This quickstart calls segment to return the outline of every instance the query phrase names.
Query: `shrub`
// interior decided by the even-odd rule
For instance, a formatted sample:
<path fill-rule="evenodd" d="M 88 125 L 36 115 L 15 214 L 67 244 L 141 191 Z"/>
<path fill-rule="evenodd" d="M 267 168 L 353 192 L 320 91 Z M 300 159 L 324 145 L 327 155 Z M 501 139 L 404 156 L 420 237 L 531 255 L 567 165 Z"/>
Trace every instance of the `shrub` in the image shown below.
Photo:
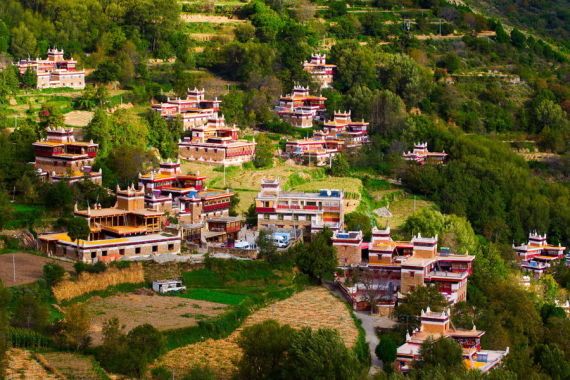
<path fill-rule="evenodd" d="M 44 265 L 43 270 L 43 276 L 47 284 L 51 287 L 55 285 L 61 281 L 65 275 L 65 271 L 63 267 L 57 264 L 52 263 Z"/>

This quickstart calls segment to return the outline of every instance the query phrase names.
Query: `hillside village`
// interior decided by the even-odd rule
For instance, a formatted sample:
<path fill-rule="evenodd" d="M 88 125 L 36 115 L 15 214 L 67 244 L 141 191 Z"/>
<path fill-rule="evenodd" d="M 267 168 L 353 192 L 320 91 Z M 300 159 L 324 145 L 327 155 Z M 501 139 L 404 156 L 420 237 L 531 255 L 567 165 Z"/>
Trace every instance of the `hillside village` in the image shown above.
<path fill-rule="evenodd" d="M 8 379 L 394 379 L 570 378 L 570 91 L 567 34 L 558 3 L 531 9 L 512 1 L 512 16 L 500 10 L 509 1 L 227 0 L 188 1 L 8 0 L 0 6 L 0 377 Z M 559 13 L 544 22 L 549 6 Z"/>

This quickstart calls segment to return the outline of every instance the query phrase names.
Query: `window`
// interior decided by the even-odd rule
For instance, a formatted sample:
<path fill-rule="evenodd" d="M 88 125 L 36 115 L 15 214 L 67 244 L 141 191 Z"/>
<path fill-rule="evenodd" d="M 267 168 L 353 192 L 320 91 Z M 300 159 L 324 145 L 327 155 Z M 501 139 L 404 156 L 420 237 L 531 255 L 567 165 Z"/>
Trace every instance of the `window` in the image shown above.
<path fill-rule="evenodd" d="M 153 246 L 152 247 L 152 252 L 154 253 L 158 252 L 158 247 L 159 246 L 155 245 Z"/>
<path fill-rule="evenodd" d="M 141 249 L 140 247 L 136 247 L 135 250 L 135 254 L 139 254 L 141 253 Z"/>
<path fill-rule="evenodd" d="M 411 278 L 414 278 L 415 276 L 415 272 L 413 271 L 412 270 L 409 274 Z"/>
<path fill-rule="evenodd" d="M 119 249 L 119 253 L 121 256 L 125 255 L 125 249 Z"/>
<path fill-rule="evenodd" d="M 102 256 L 105 257 L 107 256 L 107 251 L 102 251 Z"/>
<path fill-rule="evenodd" d="M 91 257 L 92 259 L 97 257 L 96 252 L 91 252 Z"/>
<path fill-rule="evenodd" d="M 283 214 L 278 214 L 278 220 L 283 220 L 284 218 Z"/>
<path fill-rule="evenodd" d="M 174 244 L 168 244 L 168 249 L 169 251 L 173 251 L 174 249 Z"/>
<path fill-rule="evenodd" d="M 270 218 L 269 214 L 264 214 L 264 219 L 269 220 L 267 219 L 271 219 Z"/>

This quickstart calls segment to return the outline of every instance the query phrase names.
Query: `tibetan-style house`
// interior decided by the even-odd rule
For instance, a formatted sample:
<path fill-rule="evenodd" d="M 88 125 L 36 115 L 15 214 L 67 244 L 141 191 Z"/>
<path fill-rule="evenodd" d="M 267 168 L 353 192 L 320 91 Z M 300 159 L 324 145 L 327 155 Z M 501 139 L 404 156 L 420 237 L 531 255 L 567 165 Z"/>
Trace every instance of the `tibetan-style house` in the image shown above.
<path fill-rule="evenodd" d="M 77 182 L 84 179 L 88 179 L 96 183 L 101 184 L 102 180 L 102 171 L 92 171 L 92 169 L 98 150 L 98 145 L 92 141 L 88 142 L 80 142 L 75 140 L 72 129 L 56 128 L 48 128 L 46 129 L 47 137 L 34 143 L 33 146 L 35 157 L 34 165 L 40 177 L 51 182 L 56 182 L 63 181 L 69 183 Z"/>

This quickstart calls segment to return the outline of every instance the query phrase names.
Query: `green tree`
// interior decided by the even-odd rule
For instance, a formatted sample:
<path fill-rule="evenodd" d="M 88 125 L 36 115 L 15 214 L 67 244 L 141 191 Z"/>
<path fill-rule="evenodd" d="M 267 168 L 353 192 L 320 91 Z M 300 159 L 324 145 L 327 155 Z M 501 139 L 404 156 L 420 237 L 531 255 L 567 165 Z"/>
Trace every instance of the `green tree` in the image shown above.
<path fill-rule="evenodd" d="M 276 245 L 273 243 L 271 234 L 265 230 L 260 230 L 256 243 L 259 249 L 259 257 L 269 261 L 276 255 L 278 254 Z"/>
<path fill-rule="evenodd" d="M 43 266 L 43 277 L 46 281 L 47 285 L 51 287 L 63 280 L 65 273 L 65 269 L 60 265 L 54 263 L 50 263 Z"/>
<path fill-rule="evenodd" d="M 376 67 L 376 57 L 373 51 L 367 47 L 361 46 L 355 41 L 347 41 L 335 44 L 331 49 L 331 61 L 337 65 L 337 74 L 335 77 L 334 87 L 342 91 L 346 91 L 357 86 L 365 86 L 373 89 L 378 87 Z"/>
<path fill-rule="evenodd" d="M 161 117 L 159 113 L 153 110 L 149 110 L 146 114 L 146 119 L 149 125 L 148 132 L 148 141 L 149 145 L 158 149 L 162 157 L 169 158 L 177 156 L 178 152 L 178 148 L 177 143 L 181 136 L 179 133 L 172 133 L 177 131 L 171 131 L 167 122 L 164 118 Z"/>
<path fill-rule="evenodd" d="M 23 87 L 26 88 L 31 89 L 36 88 L 37 84 L 37 74 L 31 68 L 27 68 L 23 75 L 21 77 L 21 82 Z"/>
<path fill-rule="evenodd" d="M 519 30 L 515 28 L 511 31 L 511 43 L 516 47 L 520 49 L 524 48 L 526 44 L 526 36 Z"/>
<path fill-rule="evenodd" d="M 397 344 L 393 337 L 387 334 L 380 336 L 380 341 L 375 350 L 376 355 L 383 363 L 385 369 L 390 368 L 393 362 L 395 361 L 397 352 Z"/>
<path fill-rule="evenodd" d="M 400 97 L 387 89 L 373 95 L 368 101 L 370 105 L 370 112 L 371 132 L 381 135 L 388 138 L 399 138 L 406 127 L 405 120 L 407 115 L 406 110 L 406 106 Z"/>
<path fill-rule="evenodd" d="M 79 217 L 73 217 L 68 219 L 66 223 L 67 233 L 71 240 L 76 242 L 79 240 L 87 240 L 89 236 L 90 232 L 89 224 L 85 218 Z"/>
<path fill-rule="evenodd" d="M 248 208 L 245 214 L 246 222 L 247 225 L 252 226 L 256 226 L 257 224 L 258 217 L 255 203 L 252 203 Z"/>
<path fill-rule="evenodd" d="M 407 294 L 405 299 L 403 302 L 399 303 L 395 310 L 396 316 L 401 320 L 409 323 L 409 327 L 415 327 L 418 321 L 414 322 L 415 318 L 419 317 L 422 310 L 426 311 L 428 307 L 433 311 L 441 311 L 449 305 L 443 295 L 433 286 L 420 286 Z"/>
<path fill-rule="evenodd" d="M 135 374 L 139 377 L 142 377 L 148 365 L 162 353 L 164 352 L 165 346 L 165 339 L 161 332 L 149 324 L 144 324 L 134 328 L 128 333 L 126 338 L 129 356 L 128 356 L 130 360 L 135 361 L 130 363 L 133 367 L 130 373 Z"/>
<path fill-rule="evenodd" d="M 99 145 L 99 155 L 105 157 L 108 153 L 108 152 L 113 145 L 113 127 L 111 118 L 105 110 L 101 109 L 97 109 L 94 114 L 93 118 L 85 128 L 84 131 L 84 135 L 86 139 L 96 141 Z M 94 102 L 94 99 L 88 102 Z"/>
<path fill-rule="evenodd" d="M 345 222 L 347 230 L 352 231 L 362 231 L 365 240 L 370 240 L 372 233 L 372 223 L 369 215 L 358 211 L 354 211 L 345 215 Z"/>
<path fill-rule="evenodd" d="M 332 234 L 330 230 L 326 228 L 324 230 L 314 235 L 308 244 L 304 243 L 300 244 L 293 248 L 295 252 L 296 260 L 297 264 L 301 271 L 307 274 L 313 279 L 319 282 L 325 279 L 330 279 L 335 270 L 338 263 L 336 252 L 330 241 Z"/>
<path fill-rule="evenodd" d="M 65 182 L 61 181 L 54 184 L 45 184 L 42 192 L 43 204 L 50 210 L 58 211 L 64 214 L 66 214 L 72 211 L 73 194 L 69 186 Z"/>
<path fill-rule="evenodd" d="M 360 367 L 357 359 L 354 353 L 347 348 L 337 331 L 329 329 L 312 330 L 307 328 L 304 328 L 292 336 L 290 349 L 288 350 L 284 378 L 293 379 L 331 379 L 346 380 L 359 378 L 360 374 Z"/>
<path fill-rule="evenodd" d="M 238 343 L 243 352 L 243 355 L 238 365 L 240 379 L 271 379 L 280 378 L 281 372 L 287 357 L 287 352 L 290 348 L 291 344 L 291 337 L 295 332 L 289 325 L 279 325 L 275 320 L 268 320 L 261 323 L 245 328 L 241 334 Z"/>
<path fill-rule="evenodd" d="M 415 106 L 431 92 L 432 86 L 432 76 L 428 70 L 421 66 L 408 56 L 401 54 L 384 54 L 380 56 L 380 65 L 378 71 L 380 81 L 385 88 L 400 96 L 405 102 L 408 107 Z"/>
<path fill-rule="evenodd" d="M 9 322 L 8 305 L 10 304 L 11 294 L 9 290 L 4 286 L 2 281 L 0 279 L 0 376 L 4 376 L 5 364 L 5 355 L 9 345 L 8 336 Z"/>
<path fill-rule="evenodd" d="M 43 332 L 49 324 L 49 310 L 46 304 L 41 302 L 41 301 L 37 295 L 31 292 L 25 292 L 16 302 L 16 306 L 12 316 L 12 325 L 19 327 L 31 329 L 39 332 Z"/>
<path fill-rule="evenodd" d="M 17 58 L 21 58 L 34 57 L 36 53 L 37 40 L 33 33 L 29 30 L 24 22 L 20 22 L 19 25 L 11 30 L 11 53 Z"/>
<path fill-rule="evenodd" d="M 428 208 L 424 208 L 408 217 L 401 229 L 408 235 L 413 235 L 422 234 L 425 236 L 433 237 L 441 233 L 445 226 L 445 216 L 439 212 Z"/>
<path fill-rule="evenodd" d="M 344 154 L 340 153 L 335 156 L 332 163 L 331 167 L 329 171 L 331 176 L 340 177 L 344 177 L 349 176 L 350 172 L 350 166 Z"/>
<path fill-rule="evenodd" d="M 421 345 L 420 354 L 422 358 L 420 364 L 423 367 L 442 367 L 446 369 L 455 369 L 462 368 L 463 364 L 462 350 L 458 343 L 450 338 L 440 338 L 436 340 L 429 338 Z"/>
<path fill-rule="evenodd" d="M 7 52 L 10 45 L 10 32 L 8 27 L 4 21 L 0 21 L 0 51 L 1 53 L 5 53 Z"/>
<path fill-rule="evenodd" d="M 74 304 L 66 308 L 63 326 L 62 337 L 66 346 L 70 347 L 77 351 L 87 348 L 91 341 L 90 333 L 91 321 L 91 316 L 86 306 L 80 303 L 78 304 Z"/>
<path fill-rule="evenodd" d="M 536 363 L 553 379 L 566 379 L 570 378 L 570 364 L 566 358 L 563 351 L 556 345 L 540 345 L 535 348 L 534 356 Z"/>
<path fill-rule="evenodd" d="M 273 143 L 266 134 L 257 134 L 255 156 L 253 162 L 256 168 L 265 168 L 273 166 L 273 152 L 274 150 Z"/>
<path fill-rule="evenodd" d="M 11 221 L 14 210 L 9 198 L 9 197 L 4 191 L 0 191 L 0 230 L 6 227 L 7 224 Z"/>
<path fill-rule="evenodd" d="M 64 120 L 63 115 L 61 112 L 56 106 L 48 104 L 44 104 L 38 113 L 40 126 L 44 129 L 49 128 L 60 128 L 64 126 Z"/>

